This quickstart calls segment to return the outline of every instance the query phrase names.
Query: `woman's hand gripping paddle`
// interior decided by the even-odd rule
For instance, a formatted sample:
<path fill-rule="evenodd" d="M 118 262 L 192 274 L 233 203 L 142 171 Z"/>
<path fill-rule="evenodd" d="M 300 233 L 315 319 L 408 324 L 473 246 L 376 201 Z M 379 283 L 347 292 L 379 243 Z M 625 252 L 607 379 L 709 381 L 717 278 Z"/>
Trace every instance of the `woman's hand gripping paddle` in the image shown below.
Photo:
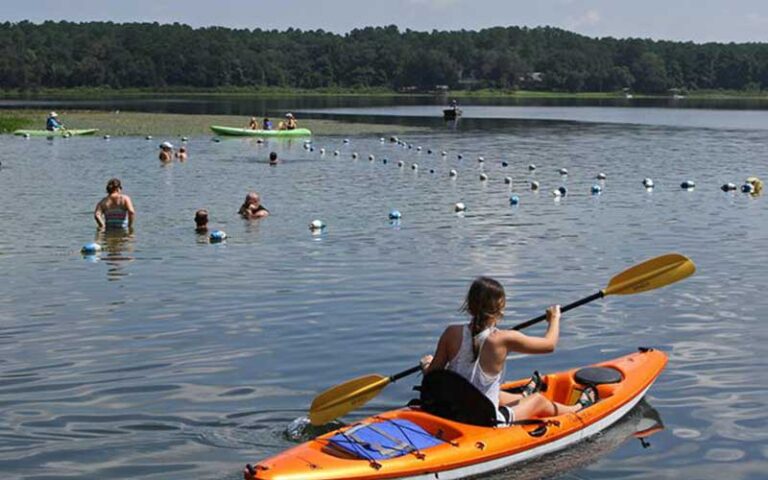
<path fill-rule="evenodd" d="M 629 295 L 657 289 L 675 283 L 692 275 L 695 271 L 695 264 L 685 256 L 673 253 L 660 256 L 638 264 L 614 276 L 605 288 L 587 297 L 562 307 L 563 313 L 609 295 Z M 370 375 L 360 377 L 335 386 L 319 394 L 312 402 L 309 414 L 311 424 L 317 426 L 322 425 L 362 406 L 377 396 L 387 385 L 421 370 L 419 365 L 390 376 Z M 522 330 L 546 319 L 546 313 L 533 319 L 515 326 L 513 330 Z"/>

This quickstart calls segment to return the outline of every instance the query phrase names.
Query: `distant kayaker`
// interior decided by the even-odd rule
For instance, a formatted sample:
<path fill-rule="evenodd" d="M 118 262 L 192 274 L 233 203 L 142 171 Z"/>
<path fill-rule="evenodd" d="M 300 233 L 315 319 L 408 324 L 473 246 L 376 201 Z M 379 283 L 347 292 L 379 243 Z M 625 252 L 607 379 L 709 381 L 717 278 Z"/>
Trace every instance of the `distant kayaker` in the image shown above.
<path fill-rule="evenodd" d="M 55 131 L 64 128 L 63 124 L 58 118 L 58 114 L 52 111 L 49 114 L 46 121 L 46 130 L 51 131 Z"/>
<path fill-rule="evenodd" d="M 208 217 L 209 215 L 207 209 L 200 209 L 196 211 L 194 220 L 196 225 L 196 232 L 200 234 L 204 234 L 208 232 Z"/>
<path fill-rule="evenodd" d="M 278 157 L 277 153 L 273 151 L 273 152 L 270 153 L 269 158 L 269 165 L 274 166 L 278 164 Z"/>
<path fill-rule="evenodd" d="M 185 162 L 188 158 L 188 154 L 186 149 L 187 148 L 183 146 L 179 148 L 178 152 L 175 153 L 175 157 L 181 162 Z"/>
<path fill-rule="evenodd" d="M 122 194 L 122 187 L 121 182 L 118 178 L 113 178 L 108 181 L 106 188 L 107 194 L 96 206 L 94 213 L 95 220 L 99 229 L 120 229 L 131 228 L 134 222 L 135 212 L 131 198 L 127 195 Z"/>
<path fill-rule="evenodd" d="M 450 108 L 457 112 L 458 109 L 458 103 L 456 99 L 453 99 L 450 103 Z"/>
<path fill-rule="evenodd" d="M 252 130 L 258 130 L 259 128 L 259 123 L 256 117 L 251 117 L 250 121 L 249 122 L 248 128 Z"/>
<path fill-rule="evenodd" d="M 173 147 L 171 143 L 166 141 L 161 144 L 160 147 L 159 160 L 164 163 L 171 162 L 174 156 Z"/>
<path fill-rule="evenodd" d="M 503 317 L 507 299 L 503 286 L 495 280 L 487 277 L 480 277 L 472 283 L 462 308 L 471 318 L 469 323 L 464 325 L 453 325 L 446 328 L 440 338 L 434 356 L 428 355 L 420 360 L 425 373 L 436 370 L 448 369 L 463 376 L 492 402 L 496 409 L 499 421 L 508 424 L 512 421 L 542 417 L 556 416 L 565 413 L 576 412 L 596 402 L 595 388 L 587 388 L 574 406 L 553 402 L 538 392 L 541 386 L 541 379 L 536 373 L 521 395 L 500 391 L 507 357 L 511 353 L 540 354 L 553 352 L 558 342 L 559 336 L 560 306 L 556 305 L 547 309 L 548 328 L 544 337 L 533 337 L 514 330 L 500 330 L 496 325 Z"/>
<path fill-rule="evenodd" d="M 241 206 L 238 213 L 245 219 L 258 219 L 266 217 L 270 214 L 269 210 L 264 207 L 261 203 L 259 194 L 255 192 L 251 192 L 246 195 L 244 202 Z"/>
<path fill-rule="evenodd" d="M 291 113 L 287 113 L 286 115 L 285 128 L 287 130 L 293 130 L 297 128 L 298 124 L 293 114 Z"/>
<path fill-rule="evenodd" d="M 269 118 L 265 118 L 263 119 L 262 128 L 264 130 L 272 130 L 273 126 L 272 123 Z"/>

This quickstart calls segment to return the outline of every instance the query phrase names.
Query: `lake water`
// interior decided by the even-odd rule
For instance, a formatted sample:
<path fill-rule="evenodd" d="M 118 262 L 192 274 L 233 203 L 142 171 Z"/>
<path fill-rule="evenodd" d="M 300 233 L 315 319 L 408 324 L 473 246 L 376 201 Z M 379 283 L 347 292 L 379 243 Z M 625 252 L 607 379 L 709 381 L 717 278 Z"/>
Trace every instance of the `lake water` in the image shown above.
<path fill-rule="evenodd" d="M 117 138 L 28 139 L 0 136 L 0 273 L 0 477 L 14 479 L 128 478 L 143 479 L 237 479 L 243 466 L 295 444 L 286 432 L 320 389 L 366 373 L 390 374 L 409 367 L 431 349 L 446 323 L 464 321 L 457 309 L 472 278 L 482 274 L 500 278 L 508 294 L 507 325 L 539 315 L 548 304 L 570 302 L 602 288 L 612 275 L 643 259 L 673 250 L 690 256 L 699 267 L 696 276 L 668 288 L 637 296 L 609 298 L 565 314 L 558 352 L 537 358 L 510 358 L 507 377 L 527 377 L 533 369 L 555 371 L 619 356 L 646 345 L 668 351 L 670 363 L 647 397 L 667 428 L 650 439 L 651 449 L 626 439 L 637 426 L 630 419 L 595 442 L 515 472 L 522 478 L 560 474 L 567 478 L 764 478 L 768 462 L 768 365 L 764 322 L 768 233 L 766 198 L 719 191 L 720 184 L 768 174 L 768 112 L 684 110 L 693 119 L 672 127 L 681 111 L 652 107 L 637 112 L 600 109 L 501 113 L 495 107 L 473 112 L 454 126 L 394 110 L 335 111 L 346 105 L 325 105 L 335 110 L 312 113 L 355 121 L 359 117 L 427 125 L 431 130 L 404 139 L 415 147 L 408 150 L 375 137 L 315 137 L 315 152 L 305 150 L 301 141 L 272 141 L 189 139 L 190 161 L 162 167 L 157 160 L 157 139 Z M 97 236 L 91 215 L 108 179 L 119 176 L 139 212 L 134 233 Z M 406 403 L 416 377 L 394 384 L 347 421 Z M 258 190 L 273 215 L 259 222 L 242 221 L 235 212 L 248 190 Z M 192 217 L 201 206 L 210 210 L 212 225 L 229 233 L 225 244 L 212 245 L 194 233 Z M 97 258 L 83 258 L 79 247 L 96 239 L 105 249 Z M 319 218 L 329 225 L 323 235 L 312 235 L 306 225 Z M 607 174 L 602 195 L 589 194 L 599 171 Z M 275 168 L 266 163 L 271 149 L 285 161 Z M 564 184 L 570 192 L 557 200 L 550 192 Z M 394 225 L 386 214 L 396 207 L 403 219 Z M 653 193 L 641 187 L 644 176 L 656 181 Z M 681 181 L 695 180 L 696 190 L 681 190 Z M 463 216 L 452 211 L 459 200 L 468 206 Z M 532 179 L 542 183 L 538 194 L 528 189 Z M 509 206 L 510 193 L 520 196 L 520 206 Z"/>

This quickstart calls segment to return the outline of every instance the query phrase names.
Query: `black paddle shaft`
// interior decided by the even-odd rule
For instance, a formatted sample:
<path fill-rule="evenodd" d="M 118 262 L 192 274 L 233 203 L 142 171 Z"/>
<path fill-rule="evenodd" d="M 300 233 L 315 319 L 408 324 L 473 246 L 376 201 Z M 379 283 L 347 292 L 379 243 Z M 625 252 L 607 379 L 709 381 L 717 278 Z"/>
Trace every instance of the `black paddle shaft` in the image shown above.
<path fill-rule="evenodd" d="M 580 306 L 602 298 L 605 296 L 604 292 L 601 290 L 594 294 L 572 303 L 561 308 L 561 312 L 564 313 Z M 533 319 L 517 325 L 512 328 L 514 330 L 521 330 L 545 320 L 547 317 L 546 313 Z"/>
<path fill-rule="evenodd" d="M 601 290 L 594 294 L 567 305 L 561 308 L 561 312 L 564 313 L 580 306 L 601 298 L 605 296 L 604 292 Z M 390 382 L 393 382 L 422 370 L 420 365 L 419 365 L 395 374 L 389 377 Z M 546 314 L 543 314 L 535 318 L 515 326 L 512 330 L 521 330 L 540 322 L 546 319 Z"/>

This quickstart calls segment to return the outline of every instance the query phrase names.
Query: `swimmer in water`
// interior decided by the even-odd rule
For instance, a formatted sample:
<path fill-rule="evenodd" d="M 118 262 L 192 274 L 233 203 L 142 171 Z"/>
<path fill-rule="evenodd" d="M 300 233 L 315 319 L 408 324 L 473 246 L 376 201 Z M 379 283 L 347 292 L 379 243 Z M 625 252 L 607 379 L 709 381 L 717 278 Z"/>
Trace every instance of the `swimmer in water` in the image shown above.
<path fill-rule="evenodd" d="M 132 228 L 135 216 L 135 211 L 130 197 L 126 195 L 122 194 L 122 186 L 119 179 L 115 178 L 109 180 L 106 187 L 107 195 L 96 206 L 94 213 L 94 218 L 99 229 L 121 229 Z"/>
<path fill-rule="evenodd" d="M 251 192 L 246 195 L 244 202 L 241 206 L 238 213 L 245 219 L 259 219 L 268 216 L 270 213 L 261 203 L 259 194 L 255 192 Z"/>
<path fill-rule="evenodd" d="M 200 234 L 204 234 L 208 232 L 208 211 L 205 209 L 200 209 L 196 211 L 195 216 L 196 232 Z"/>
<path fill-rule="evenodd" d="M 171 162 L 173 158 L 174 154 L 173 149 L 173 145 L 169 142 L 166 141 L 161 144 L 160 147 L 161 150 L 159 154 L 159 160 L 164 163 Z"/>
<path fill-rule="evenodd" d="M 269 165 L 274 166 L 276 166 L 278 163 L 278 157 L 277 153 L 273 151 L 273 152 L 270 153 L 269 158 Z"/>
<path fill-rule="evenodd" d="M 181 146 L 183 147 L 180 147 L 178 152 L 175 153 L 175 157 L 181 162 L 187 161 L 188 157 L 186 147 Z"/>

